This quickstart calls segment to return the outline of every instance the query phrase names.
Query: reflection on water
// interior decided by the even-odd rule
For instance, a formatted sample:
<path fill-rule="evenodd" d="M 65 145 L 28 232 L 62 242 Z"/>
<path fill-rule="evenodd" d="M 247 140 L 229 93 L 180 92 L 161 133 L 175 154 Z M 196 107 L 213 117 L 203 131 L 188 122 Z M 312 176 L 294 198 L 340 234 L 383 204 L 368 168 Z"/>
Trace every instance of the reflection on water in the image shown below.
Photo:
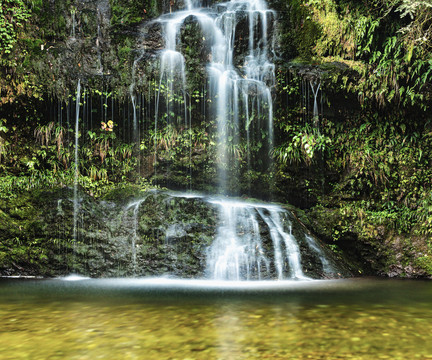
<path fill-rule="evenodd" d="M 432 331 L 432 282 L 355 280 L 351 281 L 261 284 L 266 290 L 259 291 L 260 286 L 254 285 L 237 290 L 235 282 L 223 287 L 192 283 L 172 282 L 164 280 L 142 281 L 138 280 L 32 281 L 2 280 L 0 286 L 0 359 L 226 359 L 432 359 L 432 344 L 430 338 Z"/>

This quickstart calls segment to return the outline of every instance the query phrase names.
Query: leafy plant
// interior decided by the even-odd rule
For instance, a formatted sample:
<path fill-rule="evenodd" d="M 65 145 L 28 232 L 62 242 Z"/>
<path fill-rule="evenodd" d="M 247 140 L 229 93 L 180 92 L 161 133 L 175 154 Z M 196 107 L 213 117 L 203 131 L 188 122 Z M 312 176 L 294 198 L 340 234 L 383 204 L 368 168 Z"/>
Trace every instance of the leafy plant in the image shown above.
<path fill-rule="evenodd" d="M 321 132 L 309 123 L 302 125 L 289 123 L 281 126 L 284 133 L 284 139 L 288 138 L 288 141 L 276 147 L 273 151 L 273 155 L 275 159 L 284 164 L 291 163 L 299 163 L 303 162 L 308 165 L 319 159 L 319 156 L 328 151 L 332 143 L 331 139 L 327 135 L 319 133 Z"/>
<path fill-rule="evenodd" d="M 17 40 L 18 33 L 24 26 L 25 21 L 31 16 L 23 0 L 3 0 L 0 6 L 0 54 L 10 54 Z"/>
<path fill-rule="evenodd" d="M 8 129 L 5 124 L 6 122 L 6 120 L 4 119 L 0 119 L 0 163 L 5 156 L 9 143 L 6 139 L 4 135 L 8 132 Z"/>

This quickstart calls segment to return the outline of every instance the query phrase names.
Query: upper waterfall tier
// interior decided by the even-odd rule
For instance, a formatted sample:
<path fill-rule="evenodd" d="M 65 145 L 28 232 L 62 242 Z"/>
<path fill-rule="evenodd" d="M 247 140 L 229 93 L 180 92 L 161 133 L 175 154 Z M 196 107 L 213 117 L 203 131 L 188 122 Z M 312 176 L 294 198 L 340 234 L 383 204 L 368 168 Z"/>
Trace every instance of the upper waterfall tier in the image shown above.
<path fill-rule="evenodd" d="M 154 114 L 155 134 L 165 125 L 176 126 L 180 124 L 184 128 L 191 128 L 194 122 L 187 105 L 191 90 L 188 81 L 194 71 L 189 63 L 201 60 L 201 67 L 205 69 L 201 83 L 205 84 L 209 118 L 205 121 L 215 124 L 216 157 L 218 193 L 235 193 L 239 175 L 240 153 L 246 153 L 247 171 L 254 170 L 260 165 L 260 171 L 272 172 L 272 162 L 270 156 L 273 146 L 273 116 L 272 89 L 275 83 L 275 68 L 272 62 L 275 12 L 267 8 L 265 1 L 257 0 L 249 1 L 239 0 L 216 4 L 210 8 L 199 7 L 203 4 L 198 1 L 187 1 L 183 10 L 163 15 L 154 22 L 160 25 L 163 47 L 159 53 L 159 82 Z M 200 44 L 184 43 L 183 34 L 186 28 L 194 23 L 193 32 Z M 195 51 L 206 54 L 200 59 L 187 58 L 186 49 L 199 45 L 206 48 Z M 134 100 L 133 92 L 130 97 Z"/>

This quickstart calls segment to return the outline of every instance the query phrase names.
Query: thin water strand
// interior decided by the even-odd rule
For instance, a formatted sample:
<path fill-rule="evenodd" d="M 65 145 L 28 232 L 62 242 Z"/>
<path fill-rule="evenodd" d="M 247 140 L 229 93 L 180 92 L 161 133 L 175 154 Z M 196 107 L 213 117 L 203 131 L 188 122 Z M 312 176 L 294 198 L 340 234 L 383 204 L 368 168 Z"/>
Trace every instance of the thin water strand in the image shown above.
<path fill-rule="evenodd" d="M 77 83 L 76 98 L 76 108 L 75 131 L 75 160 L 74 167 L 75 165 L 74 172 L 74 196 L 73 203 L 74 201 L 73 223 L 73 237 L 74 241 L 77 241 L 77 227 L 79 206 L 78 193 L 78 188 L 79 166 L 79 121 L 80 109 L 81 87 L 80 78 Z"/>
<path fill-rule="evenodd" d="M 305 234 L 305 239 L 310 249 L 314 251 L 318 256 L 321 262 L 323 267 L 323 271 L 324 275 L 331 276 L 337 273 L 336 269 L 332 266 L 330 262 L 325 255 L 324 251 L 322 250 L 320 246 L 314 238 L 307 234 Z"/>

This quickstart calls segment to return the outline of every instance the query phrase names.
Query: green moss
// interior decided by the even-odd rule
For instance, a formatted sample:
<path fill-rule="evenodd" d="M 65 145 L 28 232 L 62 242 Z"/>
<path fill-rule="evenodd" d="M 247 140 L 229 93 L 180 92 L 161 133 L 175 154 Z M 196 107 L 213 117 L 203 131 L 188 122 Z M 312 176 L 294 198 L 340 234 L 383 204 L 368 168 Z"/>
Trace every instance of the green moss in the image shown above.
<path fill-rule="evenodd" d="M 0 268 L 6 268 L 10 266 L 10 262 L 9 253 L 4 251 L 0 251 Z"/>
<path fill-rule="evenodd" d="M 132 45 L 130 39 L 126 39 L 124 43 L 118 48 L 118 53 L 117 53 L 120 60 L 120 62 L 128 62 L 130 58 L 130 56 L 132 49 Z"/>
<path fill-rule="evenodd" d="M 321 36 L 321 27 L 313 20 L 311 8 L 305 5 L 304 1 L 300 0 L 295 0 L 291 1 L 281 1 L 273 4 L 280 15 L 278 21 L 280 29 L 279 33 L 280 37 L 279 42 L 281 47 L 281 51 L 284 57 L 288 59 L 292 59 L 298 57 L 302 59 L 310 61 L 313 57 L 316 40 Z"/>
<path fill-rule="evenodd" d="M 124 26 L 133 25 L 141 22 L 158 16 L 161 12 L 161 4 L 154 0 L 145 1 L 137 0 L 110 0 L 111 10 L 111 22 L 112 26 Z"/>
<path fill-rule="evenodd" d="M 432 276 L 432 256 L 430 255 L 426 255 L 420 257 L 415 260 L 415 265 L 417 266 L 426 272 L 430 276 Z"/>
<path fill-rule="evenodd" d="M 122 203 L 126 203 L 143 195 L 143 191 L 146 191 L 141 186 L 137 185 L 129 184 L 125 184 L 125 185 L 117 187 L 111 190 L 103 196 L 102 195 L 101 200 L 110 201 L 114 201 Z"/>
<path fill-rule="evenodd" d="M 184 25 L 181 32 L 182 52 L 185 57 L 186 67 L 188 72 L 187 77 L 187 84 L 190 93 L 201 90 L 202 85 L 202 79 L 206 77 L 205 70 L 205 63 L 209 54 L 209 45 L 202 32 L 198 22 L 189 22 Z"/>

